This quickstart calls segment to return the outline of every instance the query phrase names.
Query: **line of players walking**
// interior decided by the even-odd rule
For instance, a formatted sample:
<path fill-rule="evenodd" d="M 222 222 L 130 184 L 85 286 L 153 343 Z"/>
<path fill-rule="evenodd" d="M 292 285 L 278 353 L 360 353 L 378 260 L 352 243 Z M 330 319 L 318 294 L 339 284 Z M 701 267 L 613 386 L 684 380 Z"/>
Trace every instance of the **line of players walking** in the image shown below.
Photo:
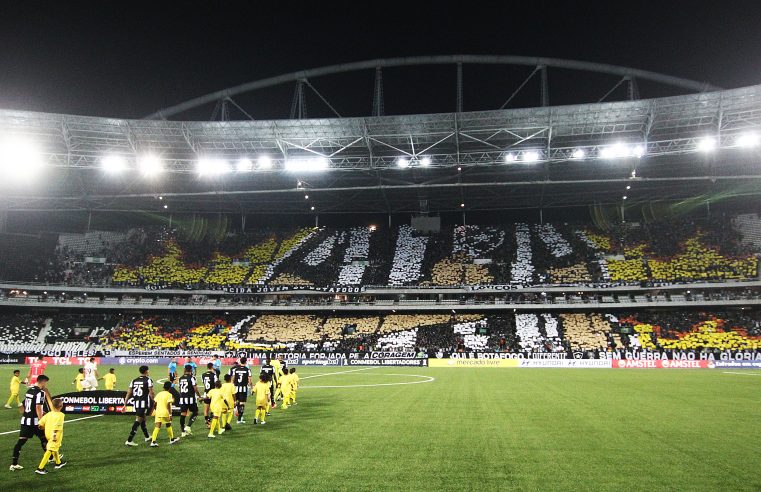
<path fill-rule="evenodd" d="M 258 382 L 254 382 L 247 358 L 243 357 L 233 365 L 221 382 L 221 362 L 218 357 L 207 365 L 207 371 L 202 374 L 203 394 L 198 390 L 195 363 L 184 364 L 183 375 L 177 378 L 176 363 L 170 365 L 169 379 L 163 383 L 163 390 L 155 394 L 148 366 L 140 366 L 138 377 L 132 380 L 124 403 L 132 402 L 136 416 L 125 446 L 139 446 L 134 440 L 139 428 L 151 447 L 158 447 L 157 439 L 162 427 L 166 429 L 170 445 L 178 442 L 180 438 L 192 435 L 192 427 L 199 413 L 199 402 L 204 403 L 204 414 L 209 439 L 232 429 L 230 424 L 235 416 L 238 424 L 245 424 L 244 414 L 249 395 L 255 396 L 255 423 L 263 425 L 279 400 L 283 409 L 295 404 L 299 381 L 295 368 L 289 368 L 281 355 L 275 360 L 268 359 L 261 365 Z M 11 381 L 11 397 L 4 407 L 9 408 L 14 400 L 22 413 L 18 440 L 13 450 L 11 472 L 23 469 L 19 462 L 22 447 L 33 437 L 38 437 L 44 454 L 35 472 L 41 475 L 46 475 L 45 465 L 52 462 L 57 470 L 67 464 L 60 451 L 64 426 L 63 401 L 59 398 L 52 399 L 47 386 L 49 378 L 43 374 L 44 366 L 41 357 L 34 362 L 25 382 L 30 383 L 23 402 L 19 402 L 20 371 L 15 371 Z M 180 436 L 175 436 L 172 426 L 172 408 L 175 403 L 180 407 Z M 156 419 L 152 435 L 147 431 L 146 418 L 152 415 Z M 90 359 L 91 371 L 95 377 L 94 360 Z"/>
<path fill-rule="evenodd" d="M 203 395 L 198 389 L 195 363 L 188 361 L 183 368 L 183 373 L 178 379 L 176 361 L 169 365 L 169 379 L 164 382 L 162 391 L 155 394 L 148 366 L 139 367 L 140 375 L 131 381 L 126 397 L 126 402 L 133 401 L 136 417 L 125 446 L 139 446 L 134 440 L 139 428 L 151 447 L 158 447 L 157 441 L 161 428 L 165 428 L 171 445 L 177 443 L 180 439 L 193 434 L 192 427 L 199 414 L 199 402 L 204 403 L 204 416 L 208 430 L 207 438 L 213 438 L 232 429 L 231 422 L 237 417 L 237 424 L 246 424 L 244 414 L 249 395 L 255 398 L 255 424 L 266 424 L 266 418 L 280 400 L 283 409 L 295 404 L 299 381 L 295 368 L 288 368 L 282 356 L 274 360 L 267 358 L 261 366 L 258 381 L 254 382 L 252 372 L 245 357 L 236 362 L 221 379 L 221 362 L 217 359 L 207 364 L 207 369 L 201 376 Z M 172 425 L 172 409 L 173 403 L 180 408 L 180 436 L 175 435 Z M 146 417 L 154 415 L 155 424 L 152 434 L 147 433 Z"/>

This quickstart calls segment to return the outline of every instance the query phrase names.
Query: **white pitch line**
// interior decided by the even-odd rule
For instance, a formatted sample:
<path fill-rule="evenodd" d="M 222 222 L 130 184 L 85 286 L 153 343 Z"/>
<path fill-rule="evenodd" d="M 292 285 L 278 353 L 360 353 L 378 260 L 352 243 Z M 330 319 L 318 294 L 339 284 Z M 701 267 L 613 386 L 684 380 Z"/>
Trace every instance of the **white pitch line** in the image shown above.
<path fill-rule="evenodd" d="M 64 424 L 67 424 L 73 422 L 89 419 L 101 417 L 105 416 L 103 414 L 99 414 L 97 415 L 87 416 L 64 421 Z M 9 431 L 0 433 L 0 435 L 5 435 L 14 434 L 19 432 L 19 430 L 14 430 L 16 431 Z"/>
<path fill-rule="evenodd" d="M 735 372 L 723 371 L 724 374 L 747 375 L 745 376 L 761 376 L 761 373 L 747 373 Z"/>
<path fill-rule="evenodd" d="M 392 374 L 385 373 L 381 374 L 371 374 L 375 376 L 399 376 L 408 377 L 406 376 L 424 378 L 423 380 L 417 381 L 394 383 L 359 384 L 353 385 L 333 385 L 311 386 L 302 386 L 298 389 L 305 388 L 346 388 L 369 387 L 389 386 L 406 385 L 428 383 L 435 381 L 435 378 L 430 376 L 417 375 L 413 374 Z"/>
<path fill-rule="evenodd" d="M 333 372 L 329 373 L 325 373 L 300 377 L 300 380 L 308 379 L 313 378 L 334 375 L 339 374 L 343 374 L 372 369 L 376 368 L 377 367 L 367 367 L 363 368 L 344 371 Z"/>

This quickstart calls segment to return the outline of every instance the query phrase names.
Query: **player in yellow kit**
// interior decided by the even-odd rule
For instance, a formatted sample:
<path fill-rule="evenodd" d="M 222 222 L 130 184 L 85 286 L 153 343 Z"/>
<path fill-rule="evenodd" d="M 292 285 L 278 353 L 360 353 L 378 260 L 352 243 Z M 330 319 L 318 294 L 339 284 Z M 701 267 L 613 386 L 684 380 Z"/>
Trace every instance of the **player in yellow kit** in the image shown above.
<path fill-rule="evenodd" d="M 222 385 L 221 381 L 217 380 L 213 389 L 209 390 L 206 394 L 211 413 L 210 431 L 207 437 L 211 438 L 215 438 L 214 431 L 219 428 L 219 435 L 224 431 L 221 428 L 220 420 L 227 412 L 232 410 L 232 406 L 229 406 L 221 389 Z"/>
<path fill-rule="evenodd" d="M 253 390 L 256 400 L 255 423 L 263 425 L 265 424 L 266 416 L 270 402 L 270 383 L 267 379 L 268 375 L 262 374 L 259 381 L 254 386 Z"/>
<path fill-rule="evenodd" d="M 295 405 L 296 403 L 296 395 L 298 387 L 299 381 L 299 377 L 296 373 L 296 369 L 297 368 L 293 367 L 289 369 L 291 381 L 291 399 L 290 404 Z"/>
<path fill-rule="evenodd" d="M 163 386 L 164 390 L 158 393 L 155 397 L 155 409 L 154 413 L 155 421 L 155 427 L 152 436 L 150 447 L 158 447 L 156 440 L 160 431 L 161 426 L 165 425 L 170 441 L 170 445 L 180 441 L 180 437 L 174 437 L 172 426 L 172 404 L 174 401 L 174 396 L 170 391 L 172 388 L 172 382 L 166 381 Z"/>
<path fill-rule="evenodd" d="M 56 398 L 52 403 L 52 410 L 39 419 L 38 425 L 40 429 L 44 430 L 47 443 L 45 452 L 35 473 L 40 475 L 44 475 L 48 473 L 44 468 L 51 458 L 55 461 L 55 469 L 59 469 L 65 466 L 66 462 L 61 460 L 60 453 L 60 449 L 63 437 L 63 428 L 65 416 L 61 411 L 63 404 L 62 399 Z"/>
<path fill-rule="evenodd" d="M 20 370 L 14 370 L 13 375 L 10 381 L 10 395 L 5 406 L 6 409 L 15 408 L 20 406 L 19 394 L 20 382 Z M 15 402 L 15 406 L 10 405 Z"/>
<path fill-rule="evenodd" d="M 291 397 L 291 388 L 292 390 L 291 382 L 291 378 L 290 374 L 283 373 L 280 379 L 280 389 L 282 396 L 282 401 L 281 408 L 284 410 L 288 408 Z"/>
<path fill-rule="evenodd" d="M 107 390 L 114 390 L 116 385 L 117 378 L 116 377 L 114 368 L 110 368 L 109 372 L 100 379 L 104 380 L 105 388 Z"/>
<path fill-rule="evenodd" d="M 76 391 L 79 392 L 85 391 L 84 390 L 82 383 L 84 380 L 84 372 L 83 368 L 79 368 L 78 372 L 79 372 L 72 383 L 76 385 Z"/>
<path fill-rule="evenodd" d="M 283 373 L 281 361 L 277 358 L 273 360 L 272 359 L 271 364 L 274 370 L 274 380 L 275 392 L 273 400 L 275 402 L 282 397 L 281 379 L 284 375 Z M 275 407 L 274 403 L 272 406 Z"/>
<path fill-rule="evenodd" d="M 224 382 L 221 387 L 221 390 L 224 396 L 226 402 L 230 410 L 225 413 L 219 424 L 222 429 L 220 433 L 226 430 L 231 430 L 232 428 L 230 424 L 234 416 L 235 400 L 236 388 L 232 381 L 232 376 L 228 374 L 224 376 Z"/>

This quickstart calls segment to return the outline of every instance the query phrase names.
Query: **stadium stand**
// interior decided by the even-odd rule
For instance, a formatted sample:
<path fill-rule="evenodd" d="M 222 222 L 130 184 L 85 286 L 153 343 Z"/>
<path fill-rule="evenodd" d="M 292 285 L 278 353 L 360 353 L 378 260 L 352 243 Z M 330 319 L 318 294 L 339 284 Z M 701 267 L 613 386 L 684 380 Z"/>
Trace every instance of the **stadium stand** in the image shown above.
<path fill-rule="evenodd" d="M 231 315 L 203 315 L 181 314 L 127 317 L 104 314 L 54 314 L 48 320 L 43 313 L 7 313 L 0 317 L 0 349 L 7 353 L 40 350 L 82 350 L 95 347 L 118 350 L 182 349 L 191 350 L 223 350 L 277 347 L 290 350 L 334 350 L 365 351 L 371 349 L 435 352 L 440 351 L 508 351 L 547 352 L 604 351 L 620 349 L 679 350 L 761 350 L 761 312 L 739 309 L 722 311 L 674 310 L 641 311 L 610 314 L 596 313 L 436 314 L 368 314 L 362 315 L 260 314 L 241 318 Z M 41 334 L 45 334 L 46 341 L 40 341 Z"/>
<path fill-rule="evenodd" d="M 428 243 L 428 237 L 416 235 L 410 226 L 403 225 L 399 229 L 391 271 L 388 278 L 388 285 L 395 286 L 409 285 L 415 282 L 421 278 L 421 268 L 425 251 Z"/>
<path fill-rule="evenodd" d="M 216 349 L 225 348 L 231 326 L 228 321 L 212 316 L 177 315 L 169 316 L 138 317 L 123 321 L 116 326 L 112 332 L 108 334 L 102 342 L 103 346 L 110 349 L 125 350 L 170 349 Z"/>
<path fill-rule="evenodd" d="M 392 228 L 357 227 L 333 229 L 264 230 L 251 234 L 229 233 L 221 239 L 195 240 L 167 228 L 138 228 L 123 232 L 23 236 L 0 234 L 0 275 L 3 279 L 52 284 L 150 286 L 188 288 L 255 285 L 334 286 L 449 286 L 503 284 L 523 285 L 584 285 L 597 282 L 622 284 L 732 281 L 758 279 L 757 245 L 752 238 L 760 228 L 757 216 L 745 215 L 729 220 L 686 220 L 612 226 L 607 232 L 585 225 L 570 225 L 558 223 L 444 227 L 439 233 L 419 233 L 408 225 Z"/>
<path fill-rule="evenodd" d="M 530 231 L 527 224 L 516 224 L 515 236 L 517 245 L 515 261 L 511 264 L 511 278 L 513 283 L 524 285 L 529 285 L 533 283 L 534 267 L 532 260 L 533 255 L 532 250 Z"/>
<path fill-rule="evenodd" d="M 29 342 L 33 342 L 38 338 L 40 331 L 45 325 L 46 321 L 44 316 L 28 313 L 2 313 L 0 316 L 0 342 L 24 343 Z"/>

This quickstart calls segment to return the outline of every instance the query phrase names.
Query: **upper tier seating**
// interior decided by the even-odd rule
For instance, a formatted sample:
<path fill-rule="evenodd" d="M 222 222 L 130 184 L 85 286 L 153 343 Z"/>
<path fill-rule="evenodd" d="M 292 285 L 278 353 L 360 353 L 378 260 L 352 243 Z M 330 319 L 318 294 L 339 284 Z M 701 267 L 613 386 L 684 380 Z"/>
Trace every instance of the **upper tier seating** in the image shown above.
<path fill-rule="evenodd" d="M 259 285 L 332 287 L 336 286 L 455 286 L 510 284 L 527 286 L 552 284 L 575 285 L 594 283 L 676 283 L 759 279 L 756 242 L 752 239 L 761 226 L 757 216 L 743 215 L 733 220 L 687 220 L 613 226 L 607 232 L 585 225 L 519 223 L 514 225 L 443 227 L 439 233 L 420 233 L 405 225 L 395 228 L 358 227 L 335 229 L 262 230 L 256 233 L 238 234 L 230 233 L 214 238 L 191 239 L 187 234 L 165 229 L 133 229 L 127 232 L 95 232 L 84 234 L 16 235 L 0 234 L 0 277 L 6 279 L 69 284 L 151 286 L 186 288 Z"/>

